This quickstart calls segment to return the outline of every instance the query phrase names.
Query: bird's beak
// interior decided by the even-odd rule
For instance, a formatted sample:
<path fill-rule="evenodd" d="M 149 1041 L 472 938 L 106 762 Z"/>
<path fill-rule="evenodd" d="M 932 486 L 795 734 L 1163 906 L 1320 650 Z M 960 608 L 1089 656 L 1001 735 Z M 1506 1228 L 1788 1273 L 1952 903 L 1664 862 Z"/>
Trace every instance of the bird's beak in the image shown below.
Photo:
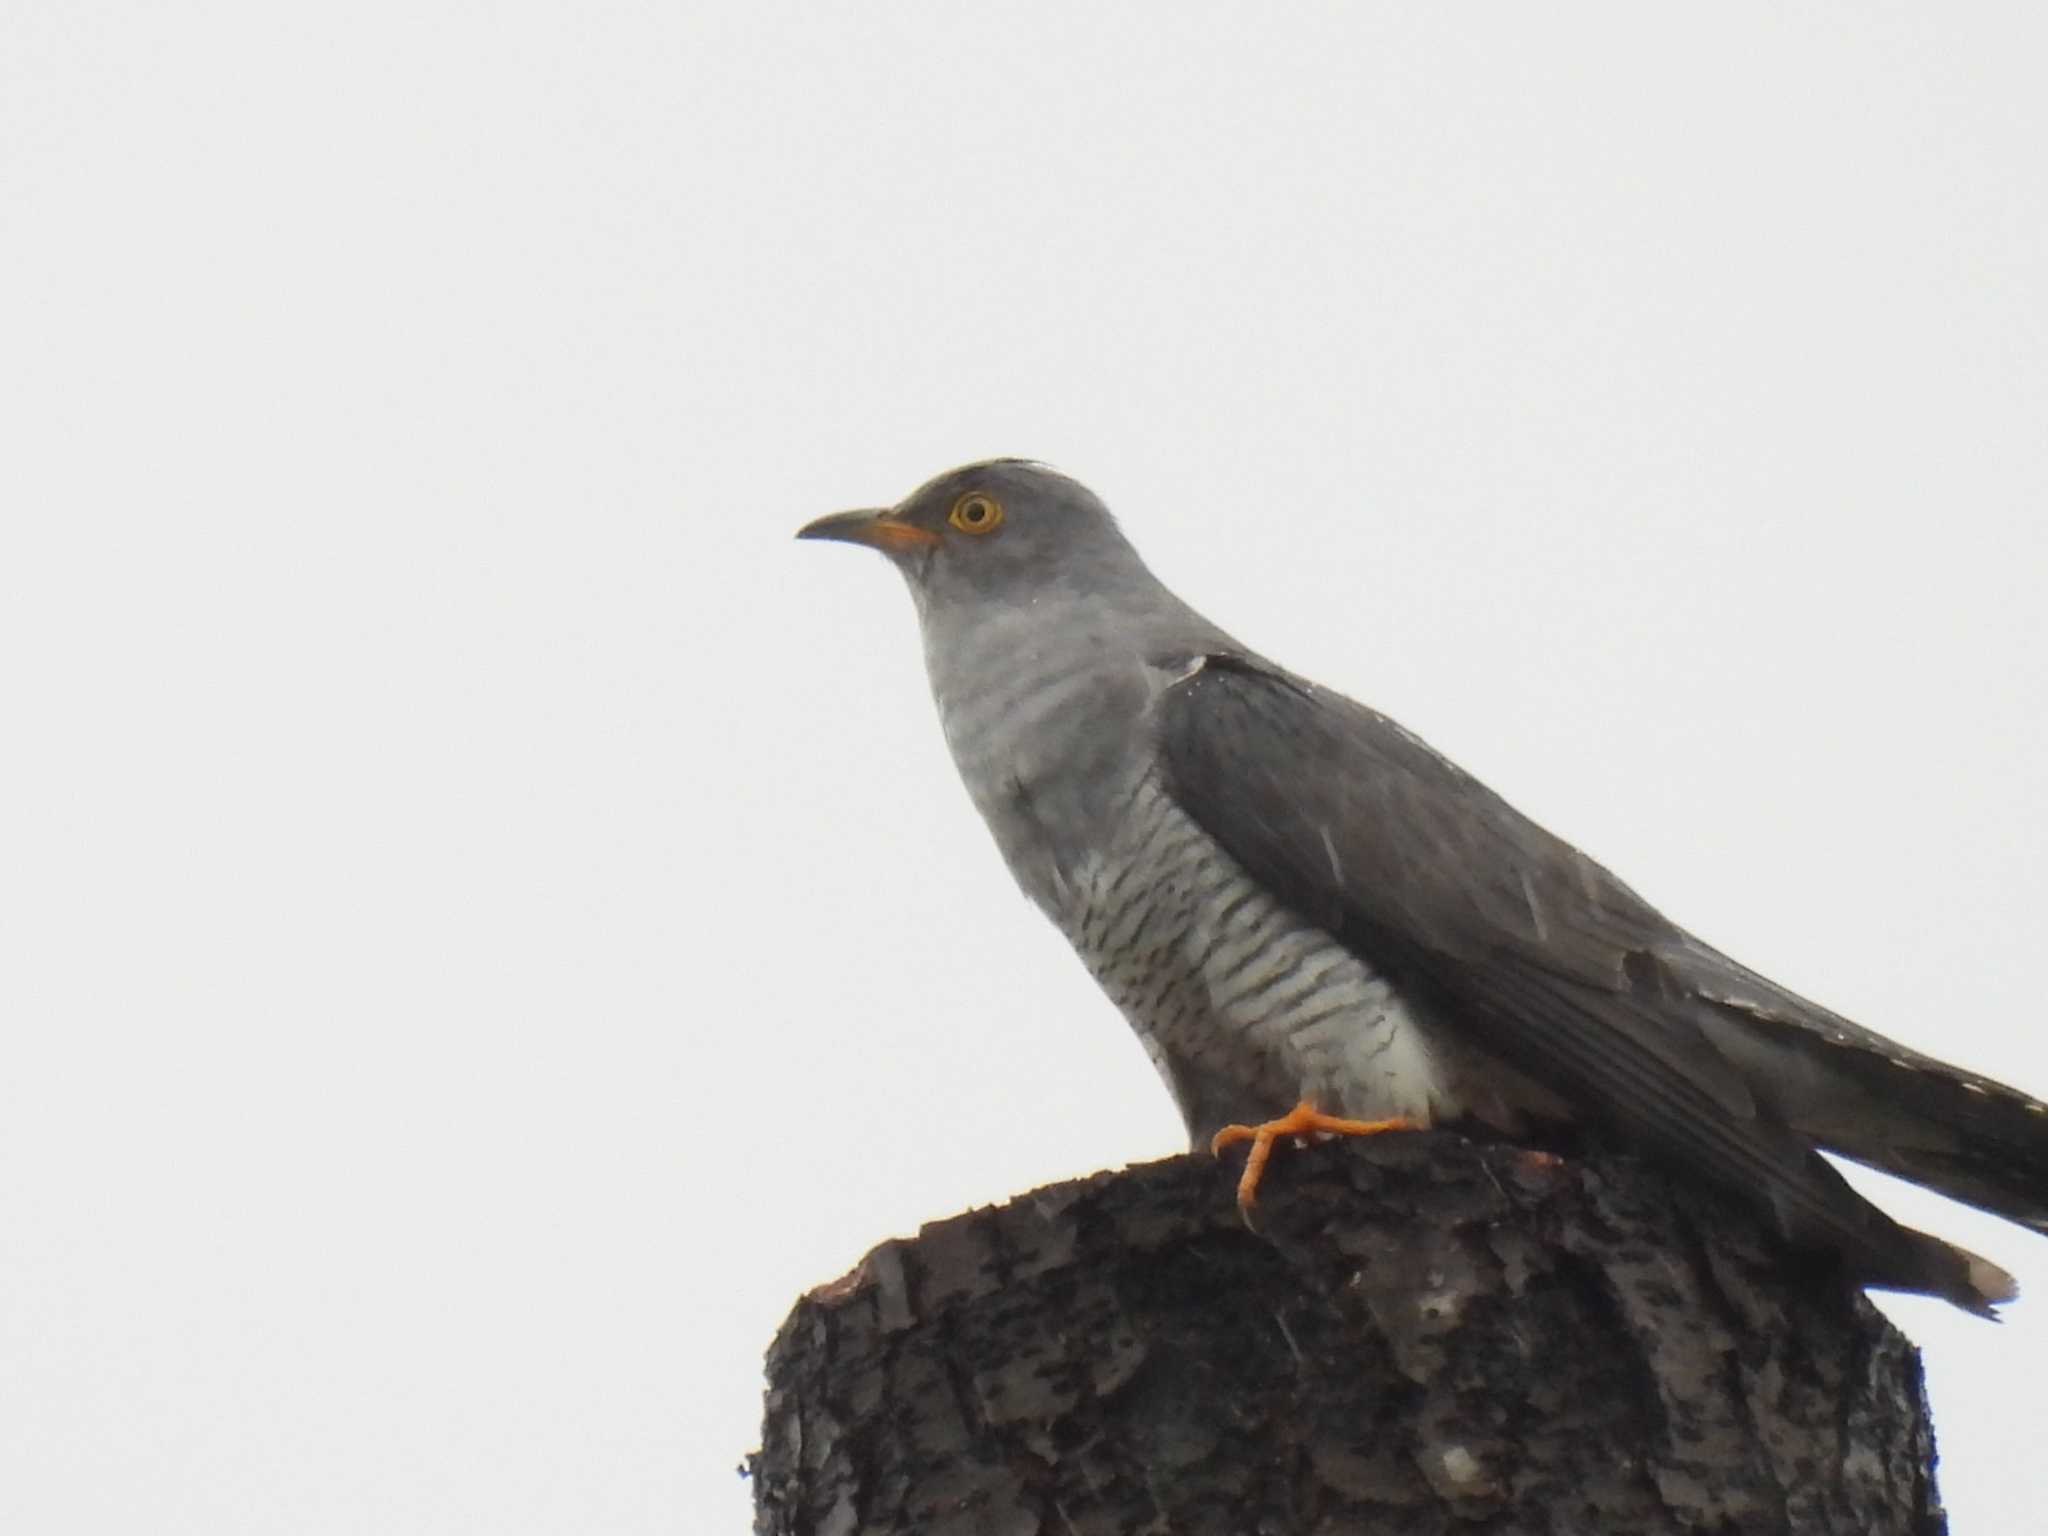
<path fill-rule="evenodd" d="M 894 510 L 885 508 L 843 512 L 820 518 L 802 527 L 797 534 L 798 539 L 823 539 L 864 544 L 887 553 L 901 553 L 925 548 L 939 543 L 939 535 L 899 519 Z"/>

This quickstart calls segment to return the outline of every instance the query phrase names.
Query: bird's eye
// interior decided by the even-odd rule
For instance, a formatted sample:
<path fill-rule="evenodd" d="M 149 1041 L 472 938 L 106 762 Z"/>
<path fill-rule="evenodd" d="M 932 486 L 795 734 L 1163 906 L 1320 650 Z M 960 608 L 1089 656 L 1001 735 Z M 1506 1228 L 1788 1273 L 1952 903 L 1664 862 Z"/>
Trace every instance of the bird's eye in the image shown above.
<path fill-rule="evenodd" d="M 948 518 L 953 527 L 970 534 L 983 534 L 991 531 L 1002 521 L 1003 513 L 1000 504 L 992 497 L 984 493 L 974 492 L 962 496 L 955 503 Z"/>

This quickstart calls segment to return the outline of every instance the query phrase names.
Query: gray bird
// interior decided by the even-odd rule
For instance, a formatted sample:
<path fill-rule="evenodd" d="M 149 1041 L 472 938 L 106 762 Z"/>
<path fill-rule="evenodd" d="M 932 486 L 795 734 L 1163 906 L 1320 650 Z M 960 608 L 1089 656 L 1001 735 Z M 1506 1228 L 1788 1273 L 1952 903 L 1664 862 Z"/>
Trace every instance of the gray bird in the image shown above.
<path fill-rule="evenodd" d="M 940 474 L 896 507 L 826 516 L 798 534 L 876 547 L 906 578 L 917 607 L 931 686 L 950 751 L 1012 872 L 1125 1014 L 1168 1086 L 1195 1144 L 1253 1140 L 1241 1198 L 1248 1202 L 1274 1135 L 1476 1122 L 1511 1137 L 1577 1124 L 1757 1202 L 1790 1245 L 1836 1255 L 1859 1284 L 1934 1294 L 1980 1315 L 2017 1294 L 2014 1279 L 1993 1263 L 1897 1223 L 1852 1190 L 1817 1148 L 1875 1166 L 2026 1226 L 2048 1232 L 2048 1105 L 1898 1044 L 1770 983 L 1677 927 L 1603 867 L 1535 824 L 1395 722 L 1270 663 L 1192 610 L 1151 574 L 1092 492 L 1042 465 L 1006 458 Z"/>

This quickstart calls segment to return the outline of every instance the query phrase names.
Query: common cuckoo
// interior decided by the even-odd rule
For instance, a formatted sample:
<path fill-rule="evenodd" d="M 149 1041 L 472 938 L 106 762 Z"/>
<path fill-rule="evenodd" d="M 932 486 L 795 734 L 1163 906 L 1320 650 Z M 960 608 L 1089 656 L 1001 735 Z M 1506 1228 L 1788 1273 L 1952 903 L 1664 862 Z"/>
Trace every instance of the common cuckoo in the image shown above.
<path fill-rule="evenodd" d="M 1835 1254 L 1858 1283 L 1933 1294 L 1979 1314 L 2016 1295 L 2014 1279 L 1993 1263 L 1897 1223 L 1850 1188 L 1818 1148 L 1883 1169 L 2031 1228 L 2048 1232 L 2048 1105 L 1919 1053 L 1799 997 L 1731 960 L 1661 915 L 1605 868 L 1540 827 L 1393 721 L 1269 662 L 1191 609 L 1151 575 L 1100 500 L 1076 482 L 1031 461 L 996 460 L 940 474 L 896 507 L 841 513 L 808 524 L 799 537 L 861 543 L 883 552 L 906 578 L 919 615 L 930 684 L 957 769 L 1019 884 L 1061 930 L 1137 1032 L 1178 1106 L 1194 1144 L 1253 1141 L 1240 1198 L 1247 1202 L 1275 1134 L 1477 1122 L 1509 1137 L 1577 1124 L 1757 1202 L 1790 1245 Z"/>

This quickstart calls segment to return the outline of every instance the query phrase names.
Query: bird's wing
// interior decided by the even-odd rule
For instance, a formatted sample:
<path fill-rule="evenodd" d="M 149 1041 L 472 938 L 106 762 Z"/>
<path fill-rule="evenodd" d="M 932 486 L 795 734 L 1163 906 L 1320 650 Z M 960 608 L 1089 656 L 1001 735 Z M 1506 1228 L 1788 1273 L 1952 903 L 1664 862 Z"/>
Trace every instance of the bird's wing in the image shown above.
<path fill-rule="evenodd" d="M 1956 1251 L 1898 1226 L 1858 1196 L 1773 1109 L 1768 1095 L 1699 1023 L 1693 989 L 1665 960 L 1691 941 L 1616 877 L 1540 827 L 1401 727 L 1373 711 L 1244 656 L 1210 655 L 1158 700 L 1164 779 L 1176 802 L 1263 885 L 1391 978 L 1438 1003 L 1443 1023 L 1568 1101 L 1580 1112 L 1702 1176 L 1766 1201 L 1790 1239 L 1847 1253 L 1866 1280 L 1938 1291 L 1981 1309 L 1984 1300 Z"/>

